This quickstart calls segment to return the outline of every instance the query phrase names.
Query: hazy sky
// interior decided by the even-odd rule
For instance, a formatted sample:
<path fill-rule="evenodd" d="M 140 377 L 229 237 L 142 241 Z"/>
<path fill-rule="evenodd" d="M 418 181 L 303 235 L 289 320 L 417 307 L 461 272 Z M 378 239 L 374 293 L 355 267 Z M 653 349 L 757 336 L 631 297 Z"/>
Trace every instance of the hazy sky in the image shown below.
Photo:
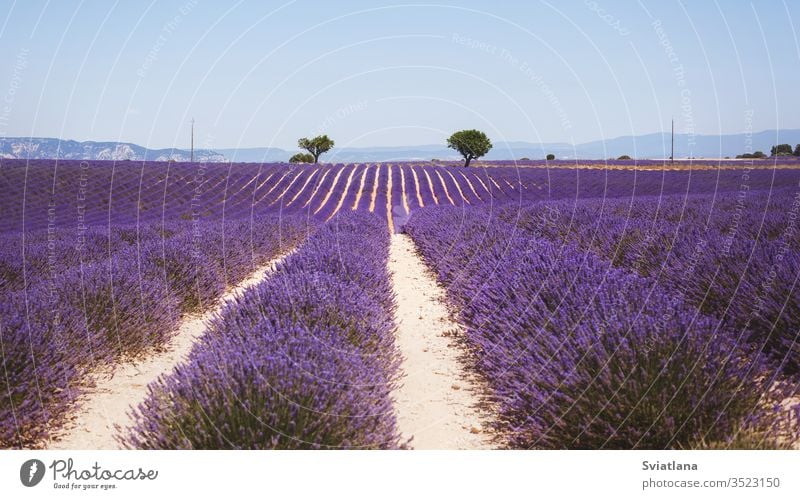
<path fill-rule="evenodd" d="M 190 118 L 196 118 L 196 146 L 214 148 L 265 146 L 293 148 L 298 137 L 323 132 L 332 136 L 339 147 L 441 143 L 453 130 L 482 128 L 495 140 L 577 142 L 667 130 L 674 114 L 677 132 L 726 133 L 800 127 L 800 47 L 795 29 L 800 27 L 800 3 L 779 0 L 758 2 L 732 1 L 458 1 L 413 4 L 385 1 L 351 1 L 225 2 L 208 0 L 43 2 L 25 1 L 2 3 L 0 23 L 0 136 L 42 136 L 81 140 L 121 140 L 152 147 L 188 146 Z"/>

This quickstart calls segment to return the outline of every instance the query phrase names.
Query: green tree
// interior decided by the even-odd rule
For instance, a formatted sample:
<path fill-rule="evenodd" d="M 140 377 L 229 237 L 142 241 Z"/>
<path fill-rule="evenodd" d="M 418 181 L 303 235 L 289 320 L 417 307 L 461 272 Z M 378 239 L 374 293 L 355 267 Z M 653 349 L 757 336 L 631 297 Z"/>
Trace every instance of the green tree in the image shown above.
<path fill-rule="evenodd" d="M 289 160 L 290 163 L 314 163 L 315 161 L 314 156 L 308 153 L 297 153 L 292 156 Z"/>
<path fill-rule="evenodd" d="M 492 147 L 491 141 L 482 131 L 474 130 L 464 130 L 456 132 L 447 139 L 447 147 L 457 150 L 465 159 L 464 167 L 468 167 L 472 159 L 480 158 L 486 154 Z"/>
<path fill-rule="evenodd" d="M 793 153 L 792 148 L 790 144 L 781 144 L 772 147 L 771 152 L 771 156 L 788 155 L 792 155 Z"/>
<path fill-rule="evenodd" d="M 298 146 L 303 149 L 307 150 L 313 158 L 313 163 L 318 164 L 319 156 L 333 148 L 335 142 L 326 135 L 322 135 L 310 139 L 308 138 L 302 138 L 298 140 Z"/>
<path fill-rule="evenodd" d="M 617 158 L 617 160 L 631 160 L 632 158 L 628 155 L 622 155 Z"/>
<path fill-rule="evenodd" d="M 753 153 L 747 153 L 741 154 L 736 156 L 737 159 L 762 159 L 767 157 L 766 154 L 761 151 L 756 151 Z"/>
<path fill-rule="evenodd" d="M 546 159 L 549 161 L 555 160 L 555 155 L 551 153 L 552 154 L 547 154 Z"/>
<path fill-rule="evenodd" d="M 794 150 L 794 156 L 800 156 L 800 144 L 797 144 Z"/>

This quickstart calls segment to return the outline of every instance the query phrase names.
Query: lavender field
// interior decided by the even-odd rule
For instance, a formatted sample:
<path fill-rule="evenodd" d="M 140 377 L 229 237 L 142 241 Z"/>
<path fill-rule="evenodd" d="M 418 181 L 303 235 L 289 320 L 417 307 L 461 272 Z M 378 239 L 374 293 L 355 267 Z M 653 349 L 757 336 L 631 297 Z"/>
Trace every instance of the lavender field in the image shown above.
<path fill-rule="evenodd" d="M 172 349 L 185 321 L 207 313 L 209 318 L 182 361 L 169 365 L 135 397 L 122 400 L 130 415 L 111 436 L 121 447 L 151 449 L 234 449 L 416 448 L 425 440 L 409 433 L 397 394 L 408 382 L 407 356 L 398 339 L 406 322 L 398 313 L 409 293 L 388 268 L 397 259 L 396 242 L 406 237 L 443 296 L 454 332 L 446 344 L 470 378 L 481 422 L 465 426 L 464 433 L 480 434 L 491 448 L 544 449 L 789 448 L 798 446 L 800 407 L 800 170 L 791 163 L 777 167 L 769 161 L 705 162 L 670 170 L 664 163 L 596 162 L 591 164 L 488 162 L 468 168 L 445 163 L 289 164 L 3 160 L 0 166 L 0 326 L 0 448 L 49 448 L 66 438 L 101 384 L 121 366 L 143 362 Z M 413 310 L 420 334 L 435 326 L 421 305 Z M 230 290 L 249 278 L 256 283 L 230 298 Z M 463 380 L 454 378 L 444 384 L 462 393 Z"/>

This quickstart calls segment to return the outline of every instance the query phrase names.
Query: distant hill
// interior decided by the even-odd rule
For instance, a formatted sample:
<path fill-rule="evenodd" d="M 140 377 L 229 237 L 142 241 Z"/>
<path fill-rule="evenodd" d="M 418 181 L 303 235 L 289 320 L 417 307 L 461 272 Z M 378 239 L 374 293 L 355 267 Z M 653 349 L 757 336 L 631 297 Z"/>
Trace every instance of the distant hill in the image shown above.
<path fill-rule="evenodd" d="M 655 133 L 635 136 L 626 136 L 575 144 L 562 143 L 496 142 L 485 160 L 503 160 L 527 158 L 540 159 L 551 153 L 559 159 L 604 159 L 628 155 L 636 159 L 665 158 L 670 156 L 670 133 Z M 182 149 L 148 149 L 135 144 L 112 142 L 80 142 L 47 138 L 13 138 L 0 138 L 0 158 L 128 160 L 189 161 L 190 151 Z M 783 143 L 800 144 L 800 129 L 760 131 L 749 136 L 745 134 L 715 135 L 696 135 L 676 134 L 675 139 L 675 158 L 716 158 L 733 157 L 744 152 L 760 150 L 768 154 L 773 145 Z M 413 145 L 415 146 L 336 148 L 323 156 L 324 161 L 341 163 L 358 162 L 444 160 L 460 159 L 456 152 L 442 145 Z M 246 148 L 207 150 L 195 150 L 195 160 L 203 162 L 284 162 L 297 151 L 271 147 L 267 148 Z"/>
<path fill-rule="evenodd" d="M 783 130 L 769 130 L 748 134 L 712 135 L 696 135 L 692 137 L 682 134 L 675 134 L 675 158 L 715 158 L 734 157 L 745 152 L 762 151 L 769 155 L 771 146 L 782 143 L 790 143 L 793 147 L 800 142 L 800 129 L 787 129 Z M 576 145 L 573 152 L 572 146 L 558 148 L 555 144 L 550 146 L 557 150 L 551 151 L 559 157 L 582 158 L 615 158 L 624 154 L 637 158 L 665 158 L 670 156 L 670 133 L 655 133 L 636 136 L 626 136 L 594 141 Z"/>
<path fill-rule="evenodd" d="M 505 160 L 526 158 L 541 159 L 551 152 L 559 159 L 598 159 L 615 158 L 625 155 L 641 159 L 670 157 L 670 133 L 655 133 L 636 136 L 625 136 L 576 144 L 560 143 L 536 143 L 520 141 L 510 142 L 495 142 L 493 148 L 485 158 L 489 160 Z M 794 145 L 800 143 L 800 129 L 760 131 L 749 136 L 745 134 L 715 135 L 699 135 L 675 134 L 675 158 L 715 158 L 734 157 L 739 154 L 760 150 L 768 154 L 773 144 L 788 143 Z M 348 148 L 335 148 L 323 157 L 326 162 L 356 162 L 447 159 L 455 160 L 460 158 L 456 152 L 442 145 L 417 145 L 412 146 Z M 231 161 L 256 162 L 286 161 L 296 150 L 285 150 L 278 148 L 241 148 L 217 150 Z"/>
<path fill-rule="evenodd" d="M 51 138 L 34 138 L 10 137 L 0 139 L 0 158 L 35 159 L 122 160 L 175 161 L 189 161 L 191 156 L 190 151 L 177 149 L 150 149 L 131 143 L 109 142 L 95 142 L 91 141 L 79 142 L 72 140 L 62 140 Z M 217 152 L 206 150 L 195 150 L 195 160 L 203 162 L 217 162 L 226 161 L 225 157 Z"/>

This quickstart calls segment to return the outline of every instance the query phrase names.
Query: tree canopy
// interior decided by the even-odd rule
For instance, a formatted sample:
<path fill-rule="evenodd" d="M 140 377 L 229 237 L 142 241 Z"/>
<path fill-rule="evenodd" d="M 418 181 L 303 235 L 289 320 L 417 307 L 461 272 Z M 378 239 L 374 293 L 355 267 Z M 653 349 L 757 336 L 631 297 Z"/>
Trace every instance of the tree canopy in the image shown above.
<path fill-rule="evenodd" d="M 312 138 L 302 138 L 298 140 L 298 147 L 308 151 L 313 158 L 313 163 L 318 163 L 319 156 L 333 148 L 335 142 L 326 135 L 322 135 Z"/>
<path fill-rule="evenodd" d="M 747 153 L 741 154 L 736 156 L 736 159 L 758 159 L 767 158 L 766 154 L 761 151 L 756 151 L 753 153 Z"/>
<path fill-rule="evenodd" d="M 790 144 L 781 144 L 772 147 L 771 152 L 771 156 L 782 155 L 792 155 L 793 151 Z"/>
<path fill-rule="evenodd" d="M 314 163 L 315 161 L 314 157 L 308 153 L 295 153 L 289 160 L 290 163 Z"/>
<path fill-rule="evenodd" d="M 469 166 L 471 160 L 484 156 L 492 147 L 492 143 L 485 133 L 474 129 L 470 130 L 464 130 L 456 132 L 447 139 L 447 147 L 457 150 L 465 159 L 464 167 Z"/>

